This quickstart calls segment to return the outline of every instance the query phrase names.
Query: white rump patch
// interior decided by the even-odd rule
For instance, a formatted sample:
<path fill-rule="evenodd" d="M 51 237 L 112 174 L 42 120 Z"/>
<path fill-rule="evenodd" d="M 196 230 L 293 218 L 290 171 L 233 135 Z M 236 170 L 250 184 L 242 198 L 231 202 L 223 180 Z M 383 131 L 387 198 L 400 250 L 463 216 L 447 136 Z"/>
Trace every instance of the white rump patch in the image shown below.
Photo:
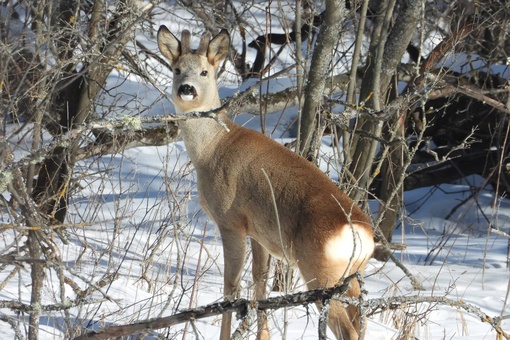
<path fill-rule="evenodd" d="M 326 257 L 334 261 L 344 261 L 353 263 L 369 259 L 374 251 L 374 244 L 372 236 L 362 227 L 354 223 L 351 225 L 345 225 L 341 230 L 341 231 L 327 241 L 324 249 Z"/>

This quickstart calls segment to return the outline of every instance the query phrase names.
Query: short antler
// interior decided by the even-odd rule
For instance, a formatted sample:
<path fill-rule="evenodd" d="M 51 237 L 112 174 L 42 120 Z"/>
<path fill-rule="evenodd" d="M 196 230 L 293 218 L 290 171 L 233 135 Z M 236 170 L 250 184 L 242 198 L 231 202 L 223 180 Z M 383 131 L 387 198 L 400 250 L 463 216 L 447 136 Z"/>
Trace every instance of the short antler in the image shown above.
<path fill-rule="evenodd" d="M 190 42 L 191 36 L 191 34 L 189 30 L 183 30 L 181 36 L 181 55 L 187 54 L 187 53 L 191 52 Z"/>
<path fill-rule="evenodd" d="M 204 33 L 201 38 L 201 40 L 199 46 L 197 50 L 197 54 L 204 55 L 208 54 L 207 53 L 208 47 L 211 37 L 212 36 L 208 33 Z"/>

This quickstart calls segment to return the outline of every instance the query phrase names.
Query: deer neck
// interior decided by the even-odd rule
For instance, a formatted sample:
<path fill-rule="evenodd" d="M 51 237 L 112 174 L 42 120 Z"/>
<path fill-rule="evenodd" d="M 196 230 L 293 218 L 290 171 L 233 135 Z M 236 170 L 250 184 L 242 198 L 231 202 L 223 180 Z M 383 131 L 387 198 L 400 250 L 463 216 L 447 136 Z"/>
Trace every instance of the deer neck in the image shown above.
<path fill-rule="evenodd" d="M 179 128 L 189 156 L 194 165 L 206 164 L 209 162 L 209 158 L 213 155 L 218 143 L 227 132 L 217 121 L 211 118 L 193 118 L 179 122 Z M 218 98 L 216 107 L 210 108 L 202 108 L 194 110 L 198 112 L 202 111 L 203 112 L 219 107 L 220 103 Z M 229 121 L 225 115 L 221 114 L 220 119 L 225 122 Z M 180 111 L 176 108 L 177 113 L 185 113 L 187 112 Z"/>

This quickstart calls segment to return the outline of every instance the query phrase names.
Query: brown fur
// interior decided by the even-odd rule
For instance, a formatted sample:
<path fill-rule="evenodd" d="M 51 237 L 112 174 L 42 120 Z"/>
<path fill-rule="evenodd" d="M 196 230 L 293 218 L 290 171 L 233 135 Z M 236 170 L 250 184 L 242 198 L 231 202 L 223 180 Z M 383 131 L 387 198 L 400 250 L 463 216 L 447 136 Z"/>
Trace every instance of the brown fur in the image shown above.
<path fill-rule="evenodd" d="M 202 207 L 218 225 L 222 238 L 225 262 L 224 293 L 226 299 L 235 299 L 238 295 L 240 279 L 246 253 L 246 237 L 251 237 L 253 256 L 253 277 L 256 284 L 255 298 L 262 299 L 266 297 L 266 281 L 268 277 L 269 253 L 288 260 L 299 269 L 309 288 L 321 288 L 331 286 L 357 270 L 362 272 L 373 251 L 374 245 L 370 220 L 350 198 L 338 189 L 336 185 L 314 165 L 264 135 L 237 125 L 222 114 L 221 119 L 228 125 L 229 133 L 212 119 L 207 118 L 186 120 L 179 125 L 188 152 L 197 172 L 199 196 Z M 203 38 L 198 51 L 192 52 L 189 46 L 189 32 L 182 33 L 185 38 L 181 42 L 162 25 L 158 33 L 158 43 L 162 54 L 170 60 L 174 71 L 173 96 L 177 112 L 206 111 L 220 106 L 215 74 L 220 62 L 226 57 L 230 41 L 227 33 L 223 31 L 210 41 L 208 37 Z M 330 312 L 329 325 L 338 339 L 359 339 L 360 317 L 355 307 L 344 308 L 339 302 L 332 302 Z M 269 332 L 265 313 L 259 313 L 258 328 L 258 339 L 269 339 Z M 231 314 L 224 314 L 222 322 L 221 339 L 229 339 L 231 330 Z M 357 297 L 361 293 L 358 283 L 351 280 L 350 296 Z M 196 95 L 185 97 L 182 85 L 193 87 Z M 276 203 L 276 210 L 272 197 L 273 191 Z"/>

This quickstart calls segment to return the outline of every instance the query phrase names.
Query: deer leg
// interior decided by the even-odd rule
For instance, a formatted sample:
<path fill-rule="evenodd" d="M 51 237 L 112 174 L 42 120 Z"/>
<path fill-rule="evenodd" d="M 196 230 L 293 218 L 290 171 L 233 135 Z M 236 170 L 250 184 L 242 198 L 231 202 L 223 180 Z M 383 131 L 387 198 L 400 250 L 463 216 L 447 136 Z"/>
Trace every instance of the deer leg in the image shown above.
<path fill-rule="evenodd" d="M 266 292 L 267 282 L 270 264 L 270 256 L 267 250 L 256 241 L 251 238 L 252 254 L 253 252 L 252 271 L 253 278 L 255 285 L 255 300 L 266 299 Z M 257 311 L 257 340 L 268 340 L 270 336 L 268 325 L 266 311 Z"/>
<path fill-rule="evenodd" d="M 345 270 L 349 265 L 349 260 L 341 261 L 332 261 L 325 258 L 315 261 L 303 257 L 298 263 L 302 275 L 307 283 L 308 289 L 312 289 L 330 287 L 336 284 L 341 278 L 351 274 Z M 363 332 L 360 332 L 360 316 L 356 307 L 352 306 L 345 307 L 341 302 L 332 300 L 330 303 L 328 325 L 335 335 L 337 339 L 359 340 L 363 336 Z M 358 282 L 355 280 L 351 280 L 349 289 L 345 295 L 356 298 L 359 297 L 360 289 Z M 318 309 L 322 308 L 321 304 L 317 303 Z"/>
<path fill-rule="evenodd" d="M 230 229 L 224 230 L 220 229 L 222 238 L 224 257 L 224 298 L 231 301 L 238 297 L 239 286 L 246 253 L 246 235 L 242 232 Z M 232 313 L 223 313 L 222 320 L 220 338 L 222 340 L 229 340 L 231 337 L 231 327 Z"/>
<path fill-rule="evenodd" d="M 364 332 L 360 328 L 360 320 L 361 318 L 357 307 L 350 305 L 346 307 L 340 302 L 332 300 L 331 302 L 329 313 L 328 325 L 338 339 L 349 339 L 356 340 L 363 339 Z M 356 298 L 360 295 L 359 285 L 356 279 L 350 281 L 351 288 L 346 294 L 347 296 Z"/>

